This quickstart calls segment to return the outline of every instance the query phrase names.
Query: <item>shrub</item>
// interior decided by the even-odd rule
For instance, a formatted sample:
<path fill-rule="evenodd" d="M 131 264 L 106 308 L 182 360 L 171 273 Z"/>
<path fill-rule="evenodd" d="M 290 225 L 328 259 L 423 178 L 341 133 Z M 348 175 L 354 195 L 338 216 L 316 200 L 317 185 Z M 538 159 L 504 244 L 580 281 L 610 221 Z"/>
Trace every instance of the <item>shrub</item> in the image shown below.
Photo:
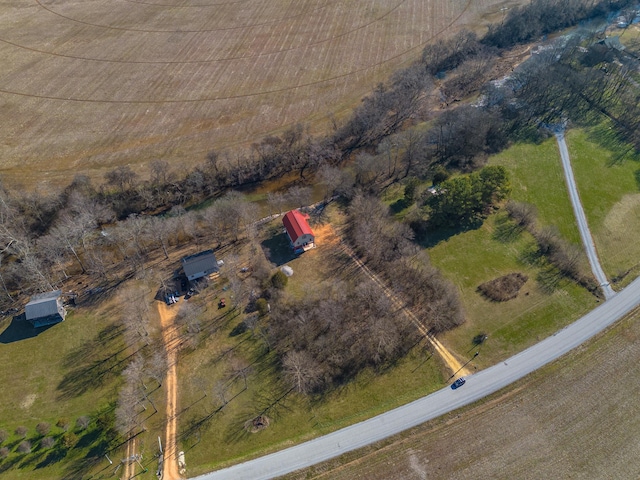
<path fill-rule="evenodd" d="M 70 424 L 69 419 L 65 417 L 60 417 L 62 418 L 59 418 L 56 424 L 57 427 L 60 428 L 66 432 L 68 429 Z"/>
<path fill-rule="evenodd" d="M 31 452 L 31 444 L 29 441 L 25 440 L 18 445 L 17 451 L 20 453 L 26 454 Z"/>
<path fill-rule="evenodd" d="M 47 449 L 52 448 L 55 443 L 55 439 L 52 437 L 46 437 L 42 439 L 41 444 L 40 444 L 42 448 Z"/>
<path fill-rule="evenodd" d="M 521 288 L 529 278 L 527 276 L 520 273 L 511 273 L 481 284 L 478 288 L 479 292 L 491 300 L 501 302 L 515 298 Z"/>
<path fill-rule="evenodd" d="M 486 333 L 482 332 L 472 338 L 472 342 L 474 346 L 479 346 L 481 345 L 487 340 L 488 336 Z"/>
<path fill-rule="evenodd" d="M 273 286 L 274 287 L 278 289 L 284 289 L 286 286 L 288 282 L 288 277 L 281 271 L 277 271 L 271 278 L 271 282 Z"/>
<path fill-rule="evenodd" d="M 266 299 L 262 298 L 259 298 L 256 302 L 256 308 L 260 316 L 263 316 L 267 314 L 269 310 L 269 305 Z"/>
<path fill-rule="evenodd" d="M 37 424 L 36 429 L 37 433 L 41 436 L 44 436 L 48 434 L 50 430 L 50 424 L 46 422 L 41 422 Z"/>
<path fill-rule="evenodd" d="M 77 435 L 76 435 L 72 432 L 68 432 L 61 436 L 61 443 L 64 448 L 68 449 L 73 448 L 73 446 L 77 443 L 78 439 Z"/>
<path fill-rule="evenodd" d="M 87 429 L 90 423 L 90 417 L 88 416 L 80 416 L 76 421 L 76 428 L 81 431 Z"/>
<path fill-rule="evenodd" d="M 15 433 L 18 436 L 22 438 L 25 438 L 28 431 L 27 427 L 23 426 L 20 426 L 16 428 Z"/>

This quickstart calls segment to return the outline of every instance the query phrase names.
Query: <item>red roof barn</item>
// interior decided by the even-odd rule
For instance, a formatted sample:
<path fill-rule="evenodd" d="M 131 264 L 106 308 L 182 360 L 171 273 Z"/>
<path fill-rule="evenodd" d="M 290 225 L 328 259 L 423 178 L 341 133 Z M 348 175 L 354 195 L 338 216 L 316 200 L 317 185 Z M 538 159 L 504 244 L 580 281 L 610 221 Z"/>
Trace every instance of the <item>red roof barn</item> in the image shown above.
<path fill-rule="evenodd" d="M 315 237 L 304 215 L 297 210 L 292 210 L 285 214 L 283 218 L 283 223 L 293 249 L 295 253 L 300 253 L 315 247 Z"/>

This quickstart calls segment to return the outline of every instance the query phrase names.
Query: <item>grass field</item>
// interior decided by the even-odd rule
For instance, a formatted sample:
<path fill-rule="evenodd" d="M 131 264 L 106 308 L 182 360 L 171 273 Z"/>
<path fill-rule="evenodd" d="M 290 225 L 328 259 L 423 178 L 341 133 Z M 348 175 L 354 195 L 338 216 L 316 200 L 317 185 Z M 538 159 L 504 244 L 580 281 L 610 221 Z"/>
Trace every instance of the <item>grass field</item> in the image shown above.
<path fill-rule="evenodd" d="M 637 478 L 640 473 L 640 448 L 636 437 L 640 424 L 640 374 L 635 366 L 640 359 L 640 313 L 622 321 L 594 340 L 505 390 L 475 405 L 450 414 L 381 443 L 287 477 L 291 479 L 369 479 L 373 480 L 420 479 L 474 479 L 481 478 L 504 479 L 575 478 Z"/>
<path fill-rule="evenodd" d="M 0 96 L 4 121 L 0 129 L 1 175 L 9 184 L 67 184 L 76 172 L 86 172 L 97 178 L 116 165 L 128 164 L 146 175 L 145 163 L 163 157 L 179 169 L 202 162 L 210 149 L 244 145 L 300 122 L 309 124 L 315 133 L 328 127 L 330 114 L 342 119 L 367 92 L 398 68 L 418 57 L 424 44 L 439 35 L 452 34 L 462 25 L 476 28 L 506 5 L 525 1 L 413 0 L 332 0 L 224 2 L 112 2 L 100 0 L 94 2 L 9 0 L 0 4 L 0 57 L 3 67 L 0 77 Z"/>
<path fill-rule="evenodd" d="M 14 462 L 20 467 L 11 470 L 9 478 L 62 478 L 62 472 L 67 472 L 79 455 L 87 454 L 100 440 L 93 423 L 91 428 L 78 434 L 80 442 L 77 448 L 60 457 L 53 451 L 39 447 L 40 436 L 36 433 L 35 426 L 44 421 L 52 426 L 50 435 L 58 439 L 65 432 L 54 425 L 61 419 L 68 419 L 71 431 L 75 431 L 75 421 L 82 416 L 91 416 L 94 420 L 98 412 L 109 410 L 109 403 L 115 400 L 120 379 L 119 374 L 126 364 L 121 335 L 111 318 L 116 306 L 112 305 L 97 315 L 81 309 L 68 315 L 65 321 L 44 330 L 36 336 L 30 337 L 32 329 L 18 327 L 6 319 L 0 327 L 0 357 L 4 366 L 0 374 L 0 381 L 3 385 L 0 404 L 0 427 L 10 433 L 11 437 L 1 446 L 9 446 L 12 452 L 6 460 L 0 462 L 0 472 Z M 15 448 L 20 439 L 13 433 L 19 425 L 28 428 L 26 439 L 32 442 L 34 449 L 30 455 L 17 455 Z"/>
<path fill-rule="evenodd" d="M 623 285 L 640 274 L 640 244 L 634 240 L 640 235 L 640 186 L 636 178 L 636 173 L 640 168 L 640 157 L 620 151 L 623 146 L 606 147 L 600 145 L 607 139 L 602 137 L 606 124 L 588 131 L 580 130 L 571 130 L 567 136 L 567 142 L 577 183 L 582 201 L 603 267 L 610 278 L 632 271 L 623 281 Z"/>
<path fill-rule="evenodd" d="M 442 336 L 443 343 L 460 354 L 465 353 L 470 359 L 478 348 L 473 346 L 472 339 L 481 332 L 489 335 L 489 339 L 480 347 L 481 354 L 474 361 L 474 365 L 481 367 L 489 366 L 541 340 L 595 306 L 596 298 L 587 291 L 566 279 L 550 278 L 545 277 L 546 265 L 528 261 L 527 253 L 534 248 L 533 238 L 524 231 L 507 242 L 496 238 L 507 216 L 503 213 L 490 217 L 481 228 L 456 235 L 428 250 L 433 262 L 459 289 L 466 313 L 466 323 Z M 480 284 L 515 271 L 530 277 L 516 298 L 505 302 L 494 302 L 482 296 L 476 289 Z M 549 284 L 550 279 L 554 285 Z"/>
<path fill-rule="evenodd" d="M 517 144 L 490 158 L 490 165 L 503 165 L 508 169 L 512 186 L 511 199 L 518 201 L 525 202 L 535 205 L 537 209 L 539 222 L 542 226 L 552 225 L 558 228 L 564 238 L 577 245 L 581 245 L 579 233 L 567 191 L 559 152 L 555 138 L 552 137 L 540 144 Z"/>

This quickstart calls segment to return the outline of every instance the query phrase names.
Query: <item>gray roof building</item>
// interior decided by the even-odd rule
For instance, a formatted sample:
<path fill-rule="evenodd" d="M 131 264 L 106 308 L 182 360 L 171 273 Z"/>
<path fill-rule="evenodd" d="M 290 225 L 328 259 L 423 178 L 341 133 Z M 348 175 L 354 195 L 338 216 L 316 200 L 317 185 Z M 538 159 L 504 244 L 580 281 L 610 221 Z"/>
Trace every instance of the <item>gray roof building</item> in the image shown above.
<path fill-rule="evenodd" d="M 217 273 L 219 270 L 218 264 L 213 250 L 207 250 L 196 254 L 182 258 L 181 262 L 184 272 L 188 279 L 190 281 Z"/>
<path fill-rule="evenodd" d="M 60 290 L 58 290 L 38 295 L 34 295 L 25 307 L 25 317 L 27 321 L 31 322 L 34 327 L 39 327 L 54 324 L 63 321 L 66 315 L 66 311 L 63 305 Z"/>

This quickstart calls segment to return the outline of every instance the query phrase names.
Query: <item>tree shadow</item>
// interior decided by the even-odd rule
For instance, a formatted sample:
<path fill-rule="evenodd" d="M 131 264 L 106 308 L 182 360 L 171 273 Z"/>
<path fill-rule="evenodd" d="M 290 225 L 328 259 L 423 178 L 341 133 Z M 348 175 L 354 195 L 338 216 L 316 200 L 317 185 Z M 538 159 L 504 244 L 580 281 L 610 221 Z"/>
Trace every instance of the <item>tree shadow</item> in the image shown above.
<path fill-rule="evenodd" d="M 564 278 L 562 274 L 555 266 L 549 266 L 541 271 L 536 275 L 536 280 L 540 288 L 543 292 L 547 294 L 551 294 L 556 291 L 559 287 L 561 282 Z"/>
<path fill-rule="evenodd" d="M 268 260 L 278 266 L 284 265 L 297 257 L 293 252 L 289 244 L 289 241 L 285 233 L 281 233 L 266 240 L 261 243 L 264 253 Z"/>
<path fill-rule="evenodd" d="M 408 200 L 404 198 L 400 198 L 391 204 L 390 207 L 392 214 L 397 214 L 409 207 L 409 206 L 413 203 L 408 201 Z"/>
<path fill-rule="evenodd" d="M 429 248 L 434 247 L 440 243 L 449 240 L 450 238 L 463 233 L 479 229 L 483 223 L 482 219 L 466 223 L 462 223 L 454 228 L 440 228 L 426 231 L 416 238 L 417 243 L 424 248 Z"/>
<path fill-rule="evenodd" d="M 506 216 L 498 216 L 495 221 L 495 229 L 492 236 L 494 240 L 496 240 L 502 243 L 512 243 L 519 239 L 524 230 L 523 226 L 518 225 Z"/>
<path fill-rule="evenodd" d="M 24 314 L 14 316 L 10 324 L 0 335 L 0 344 L 8 344 L 35 337 L 47 330 L 56 325 L 48 325 L 37 328 L 33 327 L 25 318 Z"/>
<path fill-rule="evenodd" d="M 266 386 L 254 395 L 252 405 L 237 413 L 230 425 L 225 435 L 225 441 L 235 443 L 247 438 L 254 434 L 247 430 L 246 426 L 247 422 L 262 415 L 266 415 L 273 420 L 277 420 L 282 417 L 284 412 L 288 412 L 292 410 L 288 400 L 293 388 L 289 387 L 281 382 Z"/>
<path fill-rule="evenodd" d="M 639 161 L 640 157 L 637 153 L 632 143 L 626 138 L 625 133 L 613 128 L 607 121 L 589 129 L 587 133 L 587 138 L 612 153 L 611 159 L 607 162 L 607 166 L 612 166 L 620 164 L 627 160 Z"/>

